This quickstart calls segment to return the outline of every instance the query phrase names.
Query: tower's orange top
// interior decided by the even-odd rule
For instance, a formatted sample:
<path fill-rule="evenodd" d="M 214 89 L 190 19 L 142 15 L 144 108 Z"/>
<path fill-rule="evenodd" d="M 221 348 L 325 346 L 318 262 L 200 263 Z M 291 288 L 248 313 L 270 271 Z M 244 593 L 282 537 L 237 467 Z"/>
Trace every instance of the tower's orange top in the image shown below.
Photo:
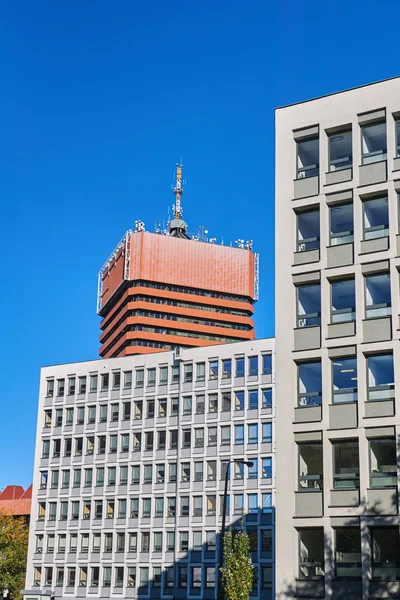
<path fill-rule="evenodd" d="M 142 280 L 247 297 L 254 300 L 255 257 L 251 250 L 243 249 L 146 232 L 127 232 L 125 240 L 100 274 L 101 280 L 101 292 L 99 300 L 99 310 L 101 311 L 124 280 Z"/>

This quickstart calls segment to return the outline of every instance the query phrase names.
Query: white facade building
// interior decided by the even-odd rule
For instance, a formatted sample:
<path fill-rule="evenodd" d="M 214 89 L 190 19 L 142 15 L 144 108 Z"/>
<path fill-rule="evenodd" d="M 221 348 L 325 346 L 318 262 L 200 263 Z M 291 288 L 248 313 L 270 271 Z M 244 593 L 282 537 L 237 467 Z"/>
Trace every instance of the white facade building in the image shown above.
<path fill-rule="evenodd" d="M 273 596 L 275 403 L 274 398 L 274 340 L 266 339 L 191 349 L 180 349 L 179 354 L 167 352 L 46 367 L 41 372 L 27 577 L 24 597 L 32 599 L 48 593 L 56 598 L 215 598 L 217 589 L 218 541 L 221 524 L 224 478 L 228 460 L 241 459 L 253 461 L 253 467 L 231 464 L 227 524 L 238 524 L 243 512 L 252 543 L 253 560 L 259 568 L 259 577 L 254 597 L 270 600 Z"/>
<path fill-rule="evenodd" d="M 400 180 L 400 78 L 381 82 L 276 110 L 276 320 L 276 451 L 277 521 L 276 576 L 277 597 L 355 599 L 400 598 L 400 553 L 398 487 L 398 440 L 400 424 L 400 336 L 399 325 L 400 303 L 399 274 L 400 265 L 399 206 Z"/>

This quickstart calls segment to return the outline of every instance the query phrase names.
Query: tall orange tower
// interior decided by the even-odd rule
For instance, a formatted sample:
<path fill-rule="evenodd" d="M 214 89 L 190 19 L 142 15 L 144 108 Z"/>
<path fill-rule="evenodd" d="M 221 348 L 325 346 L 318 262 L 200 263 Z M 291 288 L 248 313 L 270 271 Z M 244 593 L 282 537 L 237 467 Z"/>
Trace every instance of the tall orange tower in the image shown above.
<path fill-rule="evenodd" d="M 201 346 L 254 339 L 253 305 L 258 297 L 258 255 L 252 252 L 251 242 L 237 241 L 237 247 L 217 245 L 215 238 L 208 239 L 206 235 L 190 236 L 187 230 L 187 225 L 182 219 L 181 197 L 183 193 L 182 164 L 177 164 L 174 191 L 175 195 L 174 218 L 170 220 L 167 231 L 147 232 L 142 221 L 136 221 L 135 230 L 128 230 L 100 271 L 98 279 L 98 313 L 101 317 L 100 356 L 106 358 L 173 349 L 177 346 L 186 347 Z"/>

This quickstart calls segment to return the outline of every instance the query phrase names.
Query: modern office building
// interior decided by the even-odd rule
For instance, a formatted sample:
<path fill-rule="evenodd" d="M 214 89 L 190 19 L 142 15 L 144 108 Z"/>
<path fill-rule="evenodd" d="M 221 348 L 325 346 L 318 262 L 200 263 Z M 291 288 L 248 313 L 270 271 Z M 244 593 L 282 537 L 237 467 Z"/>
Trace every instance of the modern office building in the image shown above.
<path fill-rule="evenodd" d="M 252 467 L 231 463 L 230 487 L 227 502 L 229 524 L 238 524 L 243 514 L 250 535 L 253 560 L 260 570 L 254 597 L 269 600 L 273 598 L 274 458 L 275 433 L 274 370 L 274 339 L 264 339 L 216 346 L 92 361 L 42 368 L 41 376 L 34 471 L 33 496 L 25 599 L 52 596 L 60 598 L 215 598 L 218 561 L 218 537 L 221 527 L 225 471 L 229 462 L 238 459 L 252 461 Z"/>
<path fill-rule="evenodd" d="M 98 279 L 98 313 L 101 317 L 100 356 L 106 358 L 169 350 L 179 346 L 184 348 L 234 342 L 254 339 L 253 305 L 258 297 L 258 255 L 253 253 L 251 241 L 237 240 L 238 247 L 217 244 L 216 239 L 207 237 L 204 232 L 200 235 L 190 236 L 187 230 L 187 225 L 182 219 L 181 196 L 183 192 L 181 164 L 176 172 L 174 219 L 170 220 L 167 228 L 157 227 L 156 233 L 144 231 L 144 224 L 137 220 L 135 231 L 128 230 L 100 271 Z"/>
<path fill-rule="evenodd" d="M 398 375 L 400 371 L 399 294 L 400 243 L 399 226 L 400 158 L 400 78 L 396 78 L 276 110 L 276 446 L 277 524 L 276 573 L 277 597 L 356 599 L 400 597 L 400 557 L 398 491 L 398 439 L 400 423 L 400 400 Z"/>

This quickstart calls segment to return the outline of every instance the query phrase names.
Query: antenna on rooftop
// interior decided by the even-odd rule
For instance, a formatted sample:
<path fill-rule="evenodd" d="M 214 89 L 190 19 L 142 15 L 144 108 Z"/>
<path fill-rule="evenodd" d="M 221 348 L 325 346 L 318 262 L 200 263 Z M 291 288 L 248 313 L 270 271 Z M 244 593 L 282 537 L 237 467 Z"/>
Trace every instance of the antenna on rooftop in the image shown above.
<path fill-rule="evenodd" d="M 181 197 L 183 193 L 182 172 L 183 165 L 182 162 L 182 158 L 181 156 L 180 163 L 176 163 L 175 185 L 173 189 L 175 195 L 174 218 L 177 220 L 181 219 L 183 211 L 181 205 Z"/>

